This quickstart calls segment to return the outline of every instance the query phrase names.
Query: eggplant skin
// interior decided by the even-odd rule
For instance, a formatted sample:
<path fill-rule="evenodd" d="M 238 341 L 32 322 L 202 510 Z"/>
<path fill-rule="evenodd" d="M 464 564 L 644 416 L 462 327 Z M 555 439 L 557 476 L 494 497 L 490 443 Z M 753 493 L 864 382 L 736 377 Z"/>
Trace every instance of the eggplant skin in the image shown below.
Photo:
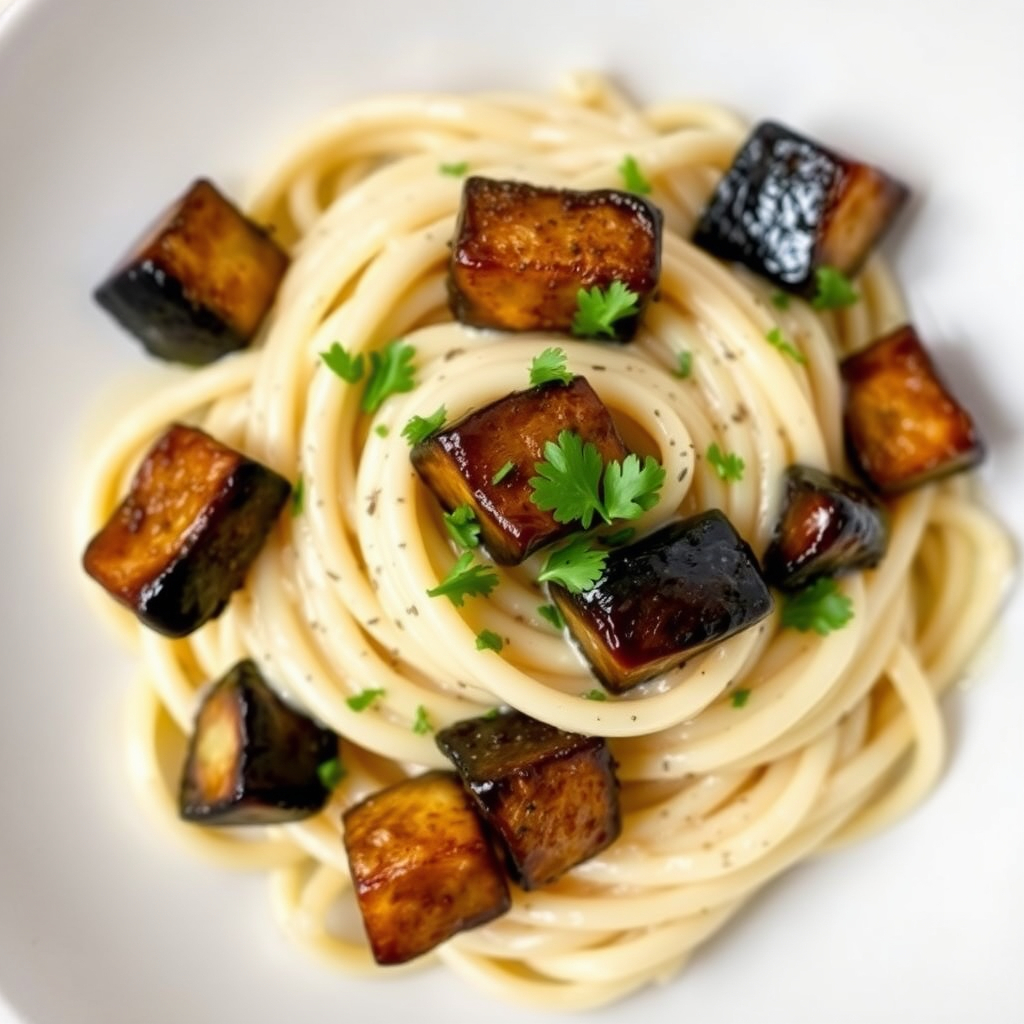
<path fill-rule="evenodd" d="M 207 180 L 199 179 L 150 228 L 94 292 L 95 300 L 156 357 L 192 365 L 206 364 L 248 344 L 271 306 L 289 259 L 268 234 L 245 216 Z"/>
<path fill-rule="evenodd" d="M 522 888 L 529 890 L 552 883 L 568 870 L 606 848 L 621 832 L 619 786 L 611 753 L 604 738 L 566 732 L 513 710 L 494 717 L 463 720 L 437 734 L 438 747 L 454 764 L 487 821 L 505 847 L 510 875 Z"/>
<path fill-rule="evenodd" d="M 755 127 L 718 185 L 699 220 L 693 239 L 695 244 L 723 260 L 739 262 L 785 289 L 810 298 L 816 291 L 816 269 L 828 265 L 848 276 L 855 276 L 910 194 L 906 186 L 876 167 L 849 158 L 778 123 L 764 122 Z"/>
<path fill-rule="evenodd" d="M 684 659 L 759 622 L 773 610 L 773 600 L 754 554 L 720 510 L 713 509 L 687 519 L 673 522 L 635 543 L 609 552 L 602 576 L 590 590 L 574 595 L 558 584 L 550 584 L 550 592 L 576 642 L 602 684 L 613 693 L 621 693 L 680 664 Z"/>
<path fill-rule="evenodd" d="M 263 678 L 254 662 L 247 660 L 237 664 L 208 690 L 198 711 L 183 770 L 179 796 L 179 813 L 184 820 L 209 825 L 268 825 L 304 819 L 320 811 L 331 794 L 318 775 L 320 766 L 338 756 L 338 736 L 282 701 Z"/>
<path fill-rule="evenodd" d="M 500 564 L 518 564 L 540 547 L 553 543 L 579 528 L 575 523 L 559 524 L 550 511 L 541 511 L 531 500 L 530 478 L 535 475 L 535 465 L 544 459 L 544 444 L 556 440 L 562 430 L 572 431 L 596 446 L 604 461 L 624 459 L 628 453 L 608 410 L 584 377 L 577 376 L 567 384 L 554 381 L 513 393 L 470 414 L 415 445 L 410 455 L 414 468 L 447 511 L 469 503 L 481 527 L 481 537 L 493 559 Z M 495 485 L 492 478 L 510 461 L 514 468 Z"/>
<path fill-rule="evenodd" d="M 610 189 L 579 191 L 540 187 L 520 182 L 471 177 L 466 180 L 452 250 L 448 283 L 451 309 L 457 320 L 469 325 L 515 331 L 569 331 L 577 308 L 577 292 L 582 288 L 607 288 L 617 280 L 638 295 L 638 313 L 615 323 L 616 339 L 624 341 L 633 337 L 642 312 L 657 287 L 660 272 L 662 213 L 652 203 L 630 193 Z"/>
<path fill-rule="evenodd" d="M 887 550 L 889 535 L 888 515 L 881 504 L 868 492 L 835 476 L 808 466 L 794 465 L 786 470 L 780 513 L 772 538 L 762 560 L 764 576 L 768 582 L 784 590 L 799 589 L 824 576 L 833 577 L 859 569 L 872 568 L 878 564 Z"/>
<path fill-rule="evenodd" d="M 379 965 L 399 964 L 422 955 L 459 932 L 483 924 L 508 911 L 510 904 L 508 885 L 488 835 L 469 795 L 453 772 L 432 771 L 376 792 L 343 814 L 345 846 L 357 901 L 373 955 Z"/>
<path fill-rule="evenodd" d="M 845 425 L 847 446 L 851 459 L 874 489 L 884 494 L 895 494 L 975 466 L 984 458 L 984 448 L 971 417 L 946 388 L 915 328 L 906 324 L 844 360 L 840 371 L 847 386 Z"/>
<path fill-rule="evenodd" d="M 82 560 L 85 571 L 146 625 L 167 636 L 184 637 L 221 613 L 233 591 L 239 588 L 289 496 L 291 485 L 273 470 L 224 445 L 197 428 L 174 424 L 163 434 L 141 463 L 126 497 L 87 546 Z"/>

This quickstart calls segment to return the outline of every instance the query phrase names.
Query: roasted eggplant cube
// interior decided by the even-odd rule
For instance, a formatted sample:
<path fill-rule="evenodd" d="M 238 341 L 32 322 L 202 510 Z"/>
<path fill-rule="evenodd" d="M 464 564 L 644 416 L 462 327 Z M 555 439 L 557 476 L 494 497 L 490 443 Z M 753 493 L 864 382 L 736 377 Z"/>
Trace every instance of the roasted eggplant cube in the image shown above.
<path fill-rule="evenodd" d="M 688 519 L 671 523 L 636 543 L 610 552 L 602 576 L 592 589 L 576 595 L 556 583 L 549 587 L 571 633 L 599 680 L 611 692 L 620 693 L 681 663 L 688 657 L 757 623 L 771 612 L 774 603 L 753 553 L 720 510 L 711 510 Z"/>
<path fill-rule="evenodd" d="M 262 546 L 291 490 L 288 481 L 263 465 L 222 444 L 199 429 L 176 424 L 171 426 L 147 455 L 135 475 L 129 493 L 87 547 L 83 559 L 84 570 L 148 626 L 172 638 L 187 635 L 223 610 L 232 592 L 242 585 L 248 569 Z"/>
<path fill-rule="evenodd" d="M 807 296 L 815 294 L 817 269 L 826 266 L 854 276 L 884 233 L 909 194 L 905 186 L 877 168 L 848 158 L 779 124 L 767 122 L 757 125 L 718 185 L 700 219 L 694 235 L 694 243 L 723 260 L 739 262 L 787 290 Z"/>
<path fill-rule="evenodd" d="M 847 388 L 845 423 L 847 446 L 852 459 L 876 490 L 886 494 L 898 493 L 929 481 L 972 467 L 983 458 L 983 447 L 970 415 L 946 389 L 914 328 L 908 324 L 879 339 L 866 348 L 843 361 L 841 369 Z"/>
<path fill-rule="evenodd" d="M 95 300 L 154 355 L 162 359 L 195 365 L 208 363 L 248 344 L 270 307 L 289 259 L 265 231 L 248 219 L 208 181 L 199 179 L 142 237 L 95 292 Z"/>
<path fill-rule="evenodd" d="M 344 838 L 354 889 L 374 958 L 381 964 L 398 964 L 420 956 L 461 931 L 481 925 L 506 912 L 511 902 L 506 878 L 473 801 L 453 772 L 432 771 L 381 790 L 348 810 L 344 816 Z"/>
<path fill-rule="evenodd" d="M 854 570 L 875 567 L 887 550 L 889 531 L 887 514 L 878 501 L 865 491 L 835 476 L 807 466 L 793 465 L 786 470 L 780 513 L 772 539 L 762 560 L 763 572 L 768 582 L 784 590 L 799 589 L 822 577 L 835 577 Z"/>
<path fill-rule="evenodd" d="M 438 748 L 452 761 L 486 819 L 505 846 L 510 874 L 523 889 L 532 889 L 553 882 L 571 868 L 597 854 L 617 838 L 621 830 L 619 788 L 610 751 L 604 738 L 565 732 L 514 710 L 491 718 L 467 719 L 437 733 Z"/>
<path fill-rule="evenodd" d="M 535 465 L 544 459 L 543 446 L 564 430 L 575 432 L 586 442 L 593 443 L 605 460 L 621 460 L 628 454 L 608 411 L 584 377 L 576 377 L 567 384 L 554 381 L 512 394 L 468 415 L 416 445 L 410 456 L 418 473 L 448 511 L 468 503 L 480 524 L 482 541 L 496 562 L 516 565 L 541 546 L 548 545 L 579 528 L 577 523 L 557 523 L 551 512 L 540 510 L 531 500 L 530 478 L 535 475 Z"/>
<path fill-rule="evenodd" d="M 518 331 L 569 331 L 577 308 L 577 294 L 580 288 L 606 288 L 618 280 L 638 296 L 638 312 L 615 323 L 615 338 L 626 341 L 634 335 L 642 311 L 658 284 L 660 269 L 662 214 L 653 204 L 630 193 L 613 190 L 578 191 L 539 187 L 523 183 L 472 177 L 466 180 L 453 246 L 448 283 L 452 311 L 459 321 L 473 326 Z"/>
<path fill-rule="evenodd" d="M 282 701 L 263 678 L 253 661 L 239 662 L 208 691 L 198 711 L 185 762 L 179 797 L 179 811 L 185 820 L 211 825 L 267 825 L 304 819 L 321 810 L 331 793 L 321 780 L 321 766 L 338 757 L 338 736 Z"/>

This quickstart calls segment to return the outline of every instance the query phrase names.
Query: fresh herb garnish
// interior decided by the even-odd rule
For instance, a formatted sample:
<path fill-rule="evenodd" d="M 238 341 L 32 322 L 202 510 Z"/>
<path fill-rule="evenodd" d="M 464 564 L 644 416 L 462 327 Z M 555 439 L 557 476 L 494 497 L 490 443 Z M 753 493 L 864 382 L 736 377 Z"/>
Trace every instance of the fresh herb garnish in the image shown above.
<path fill-rule="evenodd" d="M 812 300 L 812 306 L 816 309 L 821 310 L 841 308 L 854 304 L 859 300 L 859 296 L 848 277 L 836 268 L 829 266 L 823 266 L 816 269 L 815 274 L 817 292 Z"/>
<path fill-rule="evenodd" d="M 636 532 L 636 527 L 626 527 L 612 533 L 604 535 L 600 539 L 606 546 L 613 547 L 621 546 L 629 542 L 634 536 Z"/>
<path fill-rule="evenodd" d="M 414 372 L 411 363 L 416 350 L 399 339 L 390 342 L 383 350 L 370 353 L 371 367 L 362 398 L 361 406 L 363 411 L 369 413 L 375 412 L 388 396 L 393 394 L 411 391 L 415 386 Z"/>
<path fill-rule="evenodd" d="M 559 381 L 566 384 L 572 381 L 574 375 L 568 371 L 566 365 L 567 357 L 565 351 L 561 348 L 552 348 L 546 349 L 532 360 L 530 371 L 530 385 L 534 386 L 551 381 Z"/>
<path fill-rule="evenodd" d="M 713 442 L 707 450 L 706 455 L 707 460 L 714 470 L 719 479 L 726 482 L 742 480 L 745 467 L 745 462 L 741 457 L 733 453 L 723 453 L 717 443 Z"/>
<path fill-rule="evenodd" d="M 489 709 L 480 716 L 485 720 L 495 720 L 501 713 L 501 709 L 497 707 Z"/>
<path fill-rule="evenodd" d="M 582 694 L 582 698 L 591 701 L 607 701 L 607 695 L 604 691 L 594 688 Z"/>
<path fill-rule="evenodd" d="M 774 347 L 782 353 L 792 359 L 799 364 L 806 364 L 806 357 L 797 349 L 784 337 L 780 328 L 775 327 L 766 334 L 766 340 Z"/>
<path fill-rule="evenodd" d="M 544 604 L 537 607 L 537 613 L 544 619 L 554 628 L 559 631 L 564 628 L 564 620 L 560 611 L 554 604 Z"/>
<path fill-rule="evenodd" d="M 427 710 L 423 704 L 417 706 L 414 720 L 412 728 L 413 732 L 419 735 L 424 735 L 433 731 L 433 727 L 430 722 Z"/>
<path fill-rule="evenodd" d="M 348 383 L 355 383 L 362 378 L 364 370 L 364 358 L 362 354 L 351 356 L 340 343 L 334 342 L 328 351 L 319 353 L 326 366 Z"/>
<path fill-rule="evenodd" d="M 463 548 L 469 549 L 479 545 L 480 526 L 476 518 L 472 507 L 468 505 L 460 505 L 450 513 L 443 514 L 443 519 L 448 533 L 457 544 Z"/>
<path fill-rule="evenodd" d="M 572 593 L 581 593 L 591 588 L 600 579 L 609 553 L 594 547 L 593 540 L 579 533 L 568 544 L 550 553 L 538 578 L 540 582 L 550 581 L 560 584 Z"/>
<path fill-rule="evenodd" d="M 605 291 L 596 285 L 589 290 L 582 288 L 577 292 L 577 309 L 571 324 L 571 330 L 574 335 L 585 337 L 616 336 L 614 325 L 619 320 L 634 315 L 639 312 L 638 301 L 639 296 L 620 281 L 614 281 Z"/>
<path fill-rule="evenodd" d="M 642 464 L 636 453 L 630 453 L 624 460 L 607 462 L 603 478 L 604 508 L 599 511 L 606 522 L 622 519 L 635 519 L 656 505 L 665 477 L 665 469 L 651 456 L 647 456 Z"/>
<path fill-rule="evenodd" d="M 476 635 L 476 650 L 490 650 L 496 652 L 500 652 L 505 644 L 499 634 L 487 629 L 485 629 Z"/>
<path fill-rule="evenodd" d="M 692 374 L 693 357 L 691 351 L 683 351 L 678 354 L 677 366 L 672 374 L 681 379 L 686 379 Z"/>
<path fill-rule="evenodd" d="M 487 596 L 498 584 L 498 575 L 493 569 L 474 562 L 472 553 L 468 551 L 461 555 L 447 575 L 437 586 L 426 591 L 429 597 L 447 596 L 456 607 L 461 607 L 468 596 Z"/>
<path fill-rule="evenodd" d="M 304 504 L 304 491 L 305 493 L 304 478 L 300 472 L 292 489 L 290 509 L 292 517 L 296 517 L 302 513 Z"/>
<path fill-rule="evenodd" d="M 782 625 L 803 632 L 813 631 L 823 636 L 846 625 L 853 617 L 852 600 L 839 591 L 834 579 L 822 578 L 796 593 L 784 595 L 781 619 Z"/>
<path fill-rule="evenodd" d="M 515 469 L 515 463 L 511 460 L 505 462 L 493 475 L 491 479 L 492 485 L 498 485 Z"/>
<path fill-rule="evenodd" d="M 442 427 L 447 417 L 446 407 L 442 405 L 434 413 L 425 418 L 414 414 L 402 429 L 402 436 L 406 438 L 410 446 L 414 446 Z"/>
<path fill-rule="evenodd" d="M 750 696 L 750 689 L 736 689 L 731 696 L 731 703 L 733 708 L 742 708 L 747 702 Z"/>
<path fill-rule="evenodd" d="M 339 758 L 335 757 L 320 764 L 317 769 L 318 778 L 325 790 L 333 791 L 346 775 L 346 770 Z"/>
<path fill-rule="evenodd" d="M 361 692 L 345 699 L 350 709 L 356 712 L 361 712 L 367 709 L 379 698 L 385 696 L 385 690 L 382 688 L 372 688 L 362 690 Z"/>
<path fill-rule="evenodd" d="M 377 425 L 374 429 L 374 431 L 379 437 L 384 438 L 388 436 L 390 432 L 388 425 L 383 423 Z"/>
<path fill-rule="evenodd" d="M 783 311 L 788 309 L 790 305 L 790 296 L 784 292 L 776 290 L 772 294 L 770 300 L 772 305 L 776 308 Z"/>
<path fill-rule="evenodd" d="M 468 161 L 459 161 L 461 162 L 443 163 L 439 164 L 439 173 L 454 177 L 464 177 L 468 171 L 470 166 Z"/>
<path fill-rule="evenodd" d="M 652 187 L 649 181 L 643 173 L 636 159 L 632 155 L 627 154 L 617 169 L 622 177 L 627 190 L 637 195 L 646 195 L 651 193 Z"/>

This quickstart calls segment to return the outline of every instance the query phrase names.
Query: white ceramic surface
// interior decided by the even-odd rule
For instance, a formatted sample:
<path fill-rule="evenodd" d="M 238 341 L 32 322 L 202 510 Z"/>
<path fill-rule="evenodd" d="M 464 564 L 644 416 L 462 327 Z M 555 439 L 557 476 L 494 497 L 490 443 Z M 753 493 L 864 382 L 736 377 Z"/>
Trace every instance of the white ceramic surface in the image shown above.
<path fill-rule="evenodd" d="M 262 1024 L 386 1020 L 513 1022 L 528 1016 L 488 1002 L 438 970 L 384 982 L 354 982 L 300 956 L 274 931 L 263 881 L 209 867 L 148 826 L 124 782 L 119 730 L 132 668 L 89 611 L 69 523 L 85 425 L 119 378 L 141 366 L 141 352 L 91 303 L 90 288 L 153 210 L 197 173 L 211 173 L 231 192 L 308 118 L 349 97 L 402 89 L 549 87 L 564 68 L 608 69 L 644 99 L 694 94 L 722 99 L 750 116 L 772 115 L 883 162 L 914 185 L 919 200 L 890 249 L 907 284 L 916 319 L 981 426 L 992 452 L 984 474 L 1000 514 L 1019 532 L 1024 518 L 1024 345 L 1019 318 L 1024 212 L 1021 199 L 1024 9 L 1018 0 L 822 3 L 813 0 L 559 3 L 551 0 L 424 2 L 320 0 L 17 0 L 0 18 L 0 555 L 0 990 L 19 1024 Z M 952 740 L 950 768 L 935 795 L 903 824 L 867 844 L 801 867 L 760 898 L 672 983 L 589 1019 L 712 1024 L 881 1022 L 1006 1024 L 1024 1019 L 1024 798 L 1023 606 L 1018 593 L 969 682 L 949 700 Z"/>

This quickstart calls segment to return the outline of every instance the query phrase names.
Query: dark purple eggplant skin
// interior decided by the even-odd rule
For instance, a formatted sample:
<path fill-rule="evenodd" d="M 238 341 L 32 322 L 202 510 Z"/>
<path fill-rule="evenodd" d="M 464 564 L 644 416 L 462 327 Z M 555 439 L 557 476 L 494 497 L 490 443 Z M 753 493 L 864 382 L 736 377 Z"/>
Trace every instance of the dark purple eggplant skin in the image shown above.
<path fill-rule="evenodd" d="M 207 825 L 268 825 L 304 819 L 320 811 L 331 794 L 320 777 L 320 767 L 338 756 L 339 738 L 335 733 L 284 702 L 268 684 L 253 661 L 241 661 L 209 689 L 199 710 L 185 760 L 179 794 L 179 813 L 184 820 Z M 204 769 L 199 752 L 203 749 L 202 729 L 211 723 L 206 718 L 219 712 L 228 715 L 237 725 L 238 750 L 225 784 L 217 787 L 217 794 L 204 793 Z"/>
<path fill-rule="evenodd" d="M 888 515 L 883 506 L 868 492 L 838 477 L 808 466 L 794 465 L 786 469 L 780 513 L 772 539 L 762 559 L 764 576 L 769 583 L 783 590 L 797 590 L 822 577 L 835 577 L 852 571 L 876 566 L 887 551 L 889 536 Z"/>
<path fill-rule="evenodd" d="M 755 127 L 714 192 L 699 221 L 693 237 L 693 243 L 721 259 L 741 263 L 785 290 L 810 297 L 816 290 L 815 271 L 824 264 L 853 277 L 909 195 L 907 187 L 876 168 L 851 159 L 776 122 L 763 122 Z M 849 247 L 850 219 L 863 216 L 866 211 L 876 223 L 854 247 Z"/>
<path fill-rule="evenodd" d="M 571 633 L 604 686 L 617 694 L 677 665 L 690 656 L 757 623 L 771 612 L 774 602 L 753 552 L 721 511 L 713 509 L 687 519 L 671 523 L 634 544 L 610 552 L 601 577 L 592 589 L 577 595 L 554 583 L 549 590 L 562 613 Z"/>

